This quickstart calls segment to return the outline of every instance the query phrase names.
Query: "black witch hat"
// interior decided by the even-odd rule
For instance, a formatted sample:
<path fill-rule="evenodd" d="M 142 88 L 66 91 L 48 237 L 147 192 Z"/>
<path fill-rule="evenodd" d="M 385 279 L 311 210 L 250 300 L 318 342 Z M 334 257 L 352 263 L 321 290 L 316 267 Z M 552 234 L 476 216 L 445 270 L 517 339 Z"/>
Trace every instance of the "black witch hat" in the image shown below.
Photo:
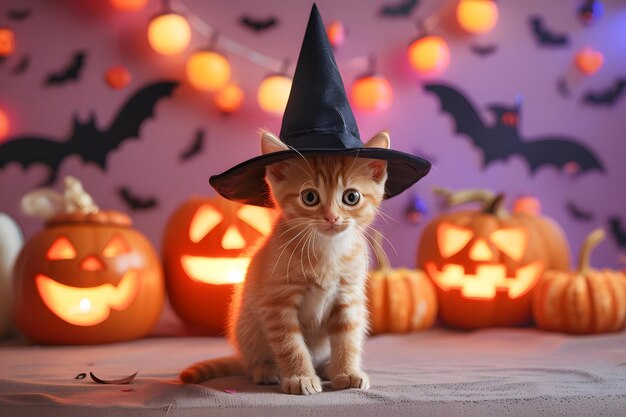
<path fill-rule="evenodd" d="M 265 180 L 265 169 L 268 165 L 298 156 L 323 155 L 353 156 L 387 161 L 387 178 L 384 198 L 390 198 L 402 192 L 428 173 L 431 166 L 429 161 L 403 152 L 380 148 L 366 148 L 360 138 L 358 128 L 349 103 L 320 14 L 315 4 L 312 8 L 296 69 L 290 94 L 283 117 L 280 138 L 290 149 L 258 156 L 210 178 L 210 183 L 218 193 L 228 199 L 254 205 L 272 207 L 268 186 Z"/>

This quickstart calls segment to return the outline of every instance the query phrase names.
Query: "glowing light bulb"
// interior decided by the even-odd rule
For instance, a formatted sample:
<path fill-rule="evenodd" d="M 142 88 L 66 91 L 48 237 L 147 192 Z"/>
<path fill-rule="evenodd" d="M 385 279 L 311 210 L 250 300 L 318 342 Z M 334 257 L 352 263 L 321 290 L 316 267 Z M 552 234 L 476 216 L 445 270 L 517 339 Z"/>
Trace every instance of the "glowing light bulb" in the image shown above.
<path fill-rule="evenodd" d="M 150 44 L 155 51 L 164 55 L 174 55 L 183 52 L 189 44 L 191 39 L 191 29 L 185 17 L 178 14 L 169 12 L 154 17 L 150 22 L 148 28 L 148 39 Z"/>

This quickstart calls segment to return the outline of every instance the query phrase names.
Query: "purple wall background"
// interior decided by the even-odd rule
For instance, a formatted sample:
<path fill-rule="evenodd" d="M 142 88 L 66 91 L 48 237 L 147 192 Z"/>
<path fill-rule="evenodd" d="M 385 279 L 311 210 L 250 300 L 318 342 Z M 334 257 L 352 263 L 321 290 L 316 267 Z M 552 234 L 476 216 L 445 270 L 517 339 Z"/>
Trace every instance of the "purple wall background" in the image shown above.
<path fill-rule="evenodd" d="M 364 139 L 383 129 L 390 128 L 393 148 L 409 152 L 421 151 L 436 159 L 430 175 L 404 194 L 384 203 L 383 211 L 398 221 L 379 225 L 398 253 L 389 252 L 393 265 L 414 266 L 417 242 L 422 228 L 405 222 L 404 212 L 412 192 L 417 192 L 428 201 L 432 216 L 438 209 L 430 190 L 435 185 L 456 189 L 482 187 L 505 192 L 512 198 L 529 193 L 541 199 L 544 213 L 562 224 L 576 253 L 586 233 L 598 226 L 606 226 L 607 217 L 618 214 L 626 220 L 626 200 L 621 192 L 626 174 L 625 163 L 626 99 L 609 108 L 587 106 L 580 101 L 584 91 L 606 89 L 618 76 L 626 76 L 626 1 L 605 0 L 605 15 L 591 27 L 582 26 L 574 12 L 579 2 L 572 0 L 499 1 L 500 21 L 491 33 L 475 37 L 466 36 L 445 22 L 433 31 L 448 39 L 452 56 L 450 68 L 436 79 L 462 88 L 478 106 L 495 102 L 512 103 L 518 93 L 524 96 L 520 133 L 528 138 L 555 133 L 576 137 L 596 151 L 606 168 L 606 175 L 594 171 L 575 178 L 545 167 L 531 177 L 526 163 L 516 157 L 483 170 L 480 165 L 481 155 L 466 137 L 454 134 L 451 116 L 440 113 L 438 99 L 423 92 L 419 77 L 411 73 L 406 62 L 406 46 L 416 36 L 415 17 L 428 15 L 444 2 L 423 0 L 410 19 L 381 19 L 377 13 L 384 1 L 318 0 L 318 5 L 326 23 L 339 18 L 349 30 L 347 41 L 335 54 L 347 87 L 365 69 L 346 65 L 355 58 L 376 54 L 379 70 L 391 81 L 395 96 L 391 110 L 381 114 L 355 113 Z M 11 25 L 17 34 L 18 52 L 0 66 L 0 106 L 8 112 L 13 122 L 11 136 L 35 133 L 61 138 L 69 133 L 73 113 L 85 118 L 93 110 L 100 127 L 106 126 L 124 101 L 136 88 L 160 79 L 183 79 L 184 62 L 190 51 L 207 43 L 196 31 L 189 52 L 176 57 L 159 56 L 148 47 L 145 32 L 149 18 L 159 11 L 159 2 L 152 0 L 143 11 L 131 13 L 112 12 L 105 1 L 51 0 L 1 0 L 0 25 Z M 144 123 L 138 140 L 125 143 L 110 157 L 107 173 L 72 156 L 61 165 L 60 175 L 77 175 L 102 208 L 128 211 L 115 190 L 125 185 L 141 196 L 158 196 L 161 204 L 156 210 L 132 213 L 136 226 L 160 248 L 165 222 L 174 209 L 192 194 L 213 194 L 207 178 L 258 153 L 257 127 L 280 131 L 280 118 L 265 113 L 256 105 L 256 87 L 269 71 L 237 56 L 230 56 L 234 80 L 244 88 L 247 100 L 240 112 L 225 118 L 212 107 L 210 97 L 194 91 L 183 82 L 172 98 L 159 101 L 155 118 Z M 225 36 L 276 59 L 296 60 L 310 7 L 310 1 L 268 1 L 182 0 L 185 5 Z M 28 238 L 42 227 L 41 222 L 19 213 L 19 198 L 42 182 L 48 172 L 40 165 L 24 170 L 14 163 L 0 171 L 0 209 L 17 219 Z M 556 79 L 571 72 L 574 52 L 588 44 L 605 54 L 605 66 L 591 78 L 575 77 L 569 100 L 557 94 Z M 551 29 L 570 34 L 571 46 L 564 48 L 540 48 L 531 36 L 527 18 L 534 13 L 542 15 Z M 58 87 L 45 87 L 43 81 L 49 72 L 64 67 L 76 50 L 89 51 L 81 81 Z M 120 92 L 109 89 L 103 81 L 103 74 L 110 65 L 125 64 L 133 74 L 133 82 Z M 257 35 L 237 23 L 244 12 L 261 18 L 275 13 L 280 19 L 280 26 Z M 618 245 L 610 237 L 595 253 L 591 261 L 600 266 L 620 266 Z M 198 127 L 207 130 L 205 153 L 181 165 L 177 156 L 189 146 Z M 595 213 L 594 222 L 575 222 L 564 207 L 568 199 Z M 498 44 L 498 52 L 483 59 L 469 51 L 471 42 Z M 21 23 L 9 21 L 5 16 L 6 9 L 32 7 L 32 16 Z M 9 74 L 24 53 L 31 57 L 30 69 L 23 75 Z"/>

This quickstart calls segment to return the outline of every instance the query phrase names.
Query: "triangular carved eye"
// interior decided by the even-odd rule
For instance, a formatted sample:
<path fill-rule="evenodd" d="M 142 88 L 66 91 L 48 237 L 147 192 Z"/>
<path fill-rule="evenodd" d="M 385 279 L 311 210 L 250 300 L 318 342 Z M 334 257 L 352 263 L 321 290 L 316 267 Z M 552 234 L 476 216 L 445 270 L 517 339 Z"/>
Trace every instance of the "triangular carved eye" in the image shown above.
<path fill-rule="evenodd" d="M 511 258 L 516 261 L 521 261 L 526 251 L 528 236 L 526 230 L 518 228 L 510 228 L 508 229 L 503 229 L 495 231 L 490 235 L 490 239 L 499 250 Z"/>
<path fill-rule="evenodd" d="M 118 256 L 122 254 L 130 252 L 131 250 L 127 242 L 122 235 L 114 235 L 104 248 L 103 253 L 104 257 L 113 257 Z"/>
<path fill-rule="evenodd" d="M 457 253 L 466 246 L 473 236 L 473 230 L 465 228 L 449 223 L 443 223 L 438 226 L 437 233 L 437 238 L 440 254 L 444 257 L 448 257 Z"/>
<path fill-rule="evenodd" d="M 54 242 L 48 250 L 46 255 L 46 259 L 51 260 L 55 260 L 72 259 L 76 258 L 77 254 L 76 250 L 71 243 L 67 238 L 62 236 L 55 240 Z"/>
<path fill-rule="evenodd" d="M 197 243 L 201 240 L 217 225 L 223 220 L 223 216 L 213 207 L 207 204 L 200 207 L 193 216 L 190 226 L 189 233 L 190 239 L 192 242 Z"/>
<path fill-rule="evenodd" d="M 251 226 L 263 235 L 267 235 L 271 232 L 272 224 L 272 212 L 270 209 L 257 206 L 247 205 L 238 210 L 236 216 L 241 220 Z"/>

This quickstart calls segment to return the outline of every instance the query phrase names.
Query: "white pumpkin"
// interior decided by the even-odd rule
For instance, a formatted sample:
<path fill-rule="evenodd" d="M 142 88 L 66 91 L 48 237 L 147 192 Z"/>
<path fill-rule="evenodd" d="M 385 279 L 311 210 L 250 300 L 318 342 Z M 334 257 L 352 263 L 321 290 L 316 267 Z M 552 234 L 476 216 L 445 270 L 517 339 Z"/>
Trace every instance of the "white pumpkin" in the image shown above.
<path fill-rule="evenodd" d="M 12 274 L 13 266 L 24 242 L 23 236 L 20 229 L 13 219 L 4 213 L 0 213 L 0 338 L 5 336 L 9 333 L 11 317 L 10 319 L 12 290 Z"/>

